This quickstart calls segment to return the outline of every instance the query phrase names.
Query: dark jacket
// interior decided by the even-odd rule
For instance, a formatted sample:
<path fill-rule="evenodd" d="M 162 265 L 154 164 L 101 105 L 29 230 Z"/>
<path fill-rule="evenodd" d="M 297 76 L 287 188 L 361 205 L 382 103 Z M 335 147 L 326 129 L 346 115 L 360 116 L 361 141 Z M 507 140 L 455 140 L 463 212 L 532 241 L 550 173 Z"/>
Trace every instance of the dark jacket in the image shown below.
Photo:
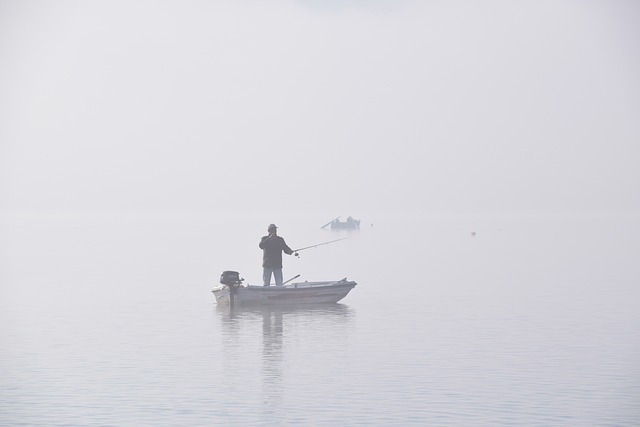
<path fill-rule="evenodd" d="M 289 255 L 293 254 L 293 250 L 289 247 L 287 245 L 282 237 L 275 235 L 269 239 L 269 236 L 262 236 L 259 246 L 263 251 L 263 262 L 262 266 L 268 268 L 282 268 L 282 251 Z"/>

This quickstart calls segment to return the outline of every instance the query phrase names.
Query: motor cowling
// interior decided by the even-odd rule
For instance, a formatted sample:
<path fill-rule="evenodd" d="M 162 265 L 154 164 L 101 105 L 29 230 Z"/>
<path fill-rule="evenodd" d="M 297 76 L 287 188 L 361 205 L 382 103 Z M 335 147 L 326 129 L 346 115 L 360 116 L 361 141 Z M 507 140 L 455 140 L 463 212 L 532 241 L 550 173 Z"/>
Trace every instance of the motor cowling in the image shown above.
<path fill-rule="evenodd" d="M 239 285 L 242 281 L 238 272 L 234 271 L 223 271 L 220 277 L 220 283 L 229 286 L 235 285 Z"/>

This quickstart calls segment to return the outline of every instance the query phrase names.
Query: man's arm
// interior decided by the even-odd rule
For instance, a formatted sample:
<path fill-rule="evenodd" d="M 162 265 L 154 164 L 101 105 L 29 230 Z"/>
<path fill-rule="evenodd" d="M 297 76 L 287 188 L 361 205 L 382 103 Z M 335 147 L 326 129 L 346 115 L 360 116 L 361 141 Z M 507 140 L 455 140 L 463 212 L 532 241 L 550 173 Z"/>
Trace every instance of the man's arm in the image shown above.
<path fill-rule="evenodd" d="M 284 239 L 282 239 L 283 252 L 289 255 L 293 254 L 293 250 L 287 245 Z"/>

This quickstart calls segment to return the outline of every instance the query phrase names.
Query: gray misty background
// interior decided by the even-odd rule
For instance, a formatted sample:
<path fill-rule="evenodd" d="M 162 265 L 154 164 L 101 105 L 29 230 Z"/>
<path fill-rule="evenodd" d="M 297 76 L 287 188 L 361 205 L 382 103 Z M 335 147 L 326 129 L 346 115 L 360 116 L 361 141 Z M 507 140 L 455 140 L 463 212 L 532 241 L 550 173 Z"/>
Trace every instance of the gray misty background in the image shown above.
<path fill-rule="evenodd" d="M 584 426 L 637 425 L 640 418 L 640 263 L 640 2 L 619 0 L 452 1 L 278 0 L 108 0 L 68 1 L 0 0 L 0 424 L 39 426 L 273 426 L 479 425 Z M 211 290 L 224 270 L 239 271 L 249 284 L 261 284 L 260 238 L 273 221 L 293 249 L 349 237 L 284 259 L 285 279 L 300 273 L 300 280 L 357 280 L 358 286 L 341 303 L 329 307 L 235 312 L 215 303 Z M 362 219 L 362 229 L 352 232 L 320 228 L 337 215 Z"/>
<path fill-rule="evenodd" d="M 117 214 L 201 214 L 245 211 L 264 212 L 270 219 L 285 211 L 353 215 L 374 219 L 377 213 L 428 214 L 638 214 L 640 210 L 640 3 L 633 1 L 279 1 L 5 1 L 0 1 L 0 213 L 4 215 Z"/>

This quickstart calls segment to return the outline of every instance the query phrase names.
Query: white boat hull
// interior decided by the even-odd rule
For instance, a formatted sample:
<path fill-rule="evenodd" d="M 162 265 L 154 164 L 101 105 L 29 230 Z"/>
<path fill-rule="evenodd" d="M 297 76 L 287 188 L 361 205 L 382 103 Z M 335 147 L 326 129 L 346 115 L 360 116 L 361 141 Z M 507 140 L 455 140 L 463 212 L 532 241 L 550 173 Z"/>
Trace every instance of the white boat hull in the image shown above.
<path fill-rule="evenodd" d="M 234 303 L 240 305 L 281 305 L 304 304 L 333 303 L 340 301 L 358 284 L 353 281 L 349 281 L 345 279 L 338 281 L 310 282 L 293 283 L 282 286 L 272 286 L 266 287 L 254 285 L 243 285 L 237 288 L 237 292 L 234 298 Z M 212 291 L 216 298 L 218 304 L 230 304 L 229 286 L 223 285 L 214 288 Z"/>

